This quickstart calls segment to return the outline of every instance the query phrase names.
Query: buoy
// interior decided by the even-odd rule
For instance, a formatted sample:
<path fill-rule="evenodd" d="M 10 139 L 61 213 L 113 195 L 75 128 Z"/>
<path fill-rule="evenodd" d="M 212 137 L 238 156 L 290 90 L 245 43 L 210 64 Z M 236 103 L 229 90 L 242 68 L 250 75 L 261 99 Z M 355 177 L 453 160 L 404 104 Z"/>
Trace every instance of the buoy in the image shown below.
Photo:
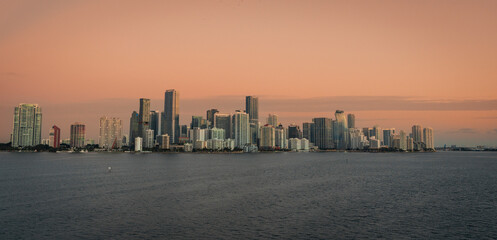
<path fill-rule="evenodd" d="M 111 172 L 112 168 L 110 167 L 108 167 L 108 172 Z"/>

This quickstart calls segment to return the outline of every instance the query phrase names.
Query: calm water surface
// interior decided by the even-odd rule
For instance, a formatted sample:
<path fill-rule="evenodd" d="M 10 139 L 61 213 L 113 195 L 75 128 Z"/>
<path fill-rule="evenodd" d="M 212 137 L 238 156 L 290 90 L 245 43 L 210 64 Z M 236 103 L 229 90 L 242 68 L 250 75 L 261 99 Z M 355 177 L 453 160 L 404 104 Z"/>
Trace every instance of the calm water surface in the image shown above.
<path fill-rule="evenodd" d="M 130 154 L 96 153 L 80 154 L 58 153 L 0 153 L 0 239 L 263 239 L 349 239 L 353 238 L 422 239 L 497 239 L 497 153 L 441 152 L 412 154 L 334 153 L 205 154 Z"/>

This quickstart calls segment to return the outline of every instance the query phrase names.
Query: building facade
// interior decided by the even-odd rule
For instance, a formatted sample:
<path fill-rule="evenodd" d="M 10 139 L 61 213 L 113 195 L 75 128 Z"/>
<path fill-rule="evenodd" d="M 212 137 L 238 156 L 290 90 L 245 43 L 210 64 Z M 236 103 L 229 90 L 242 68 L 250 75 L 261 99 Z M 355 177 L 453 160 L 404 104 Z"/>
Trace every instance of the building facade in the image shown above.
<path fill-rule="evenodd" d="M 416 143 L 422 143 L 423 141 L 423 130 L 422 126 L 418 125 L 413 125 L 412 128 L 412 132 L 413 142 Z"/>
<path fill-rule="evenodd" d="M 70 146 L 74 148 L 81 148 L 85 147 L 85 125 L 82 123 L 76 122 L 72 124 L 70 128 Z"/>
<path fill-rule="evenodd" d="M 171 140 L 171 143 L 178 143 L 180 134 L 179 115 L 179 94 L 175 89 L 170 89 L 165 92 L 164 110 L 162 118 L 162 122 L 161 127 L 162 134 L 166 134 L 170 136 Z"/>
<path fill-rule="evenodd" d="M 353 114 L 347 114 L 347 122 L 348 128 L 356 128 L 355 121 L 355 115 Z"/>
<path fill-rule="evenodd" d="M 118 149 L 122 147 L 122 121 L 118 118 L 111 118 L 104 116 L 100 118 L 100 130 L 99 139 L 98 143 L 100 148 L 113 149 Z"/>
<path fill-rule="evenodd" d="M 226 114 L 216 113 L 214 116 L 214 124 L 215 128 L 224 129 L 225 136 L 224 138 L 226 139 L 231 138 L 232 130 L 231 124 L 232 126 L 231 116 L 230 114 Z"/>
<path fill-rule="evenodd" d="M 150 125 L 149 129 L 155 130 L 154 131 L 154 138 L 158 136 L 160 136 L 160 112 L 158 111 L 150 111 Z"/>
<path fill-rule="evenodd" d="M 261 135 L 260 142 L 260 147 L 261 149 L 270 150 L 275 148 L 275 127 L 274 129 L 273 125 L 267 124 L 264 126 L 262 126 L 260 130 L 261 132 L 260 137 Z"/>
<path fill-rule="evenodd" d="M 61 139 L 60 138 L 60 128 L 55 125 L 54 124 L 50 130 L 49 137 L 49 146 L 55 148 L 59 148 L 60 146 Z"/>
<path fill-rule="evenodd" d="M 315 146 L 316 146 L 320 149 L 330 149 L 334 148 L 333 140 L 332 119 L 330 118 L 314 118 L 313 120 L 315 132 Z"/>
<path fill-rule="evenodd" d="M 136 137 L 139 137 L 139 114 L 135 111 L 132 112 L 130 119 L 130 123 L 129 138 L 130 140 L 128 144 L 130 146 L 134 144 L 134 141 Z"/>
<path fill-rule="evenodd" d="M 258 122 L 259 111 L 258 110 L 259 106 L 258 101 L 258 97 L 252 96 L 246 96 L 246 108 L 245 110 L 247 114 L 248 114 L 250 118 L 250 122 L 253 123 Z"/>
<path fill-rule="evenodd" d="M 218 109 L 209 109 L 208 111 L 207 109 L 206 115 L 208 126 L 209 128 L 213 128 L 214 126 L 214 115 L 217 113 L 219 113 Z"/>
<path fill-rule="evenodd" d="M 233 114 L 232 121 L 232 129 L 233 127 L 232 138 L 234 139 L 236 147 L 241 148 L 246 145 L 251 143 L 250 135 L 250 131 L 249 114 L 248 114 L 244 112 L 238 111 Z"/>
<path fill-rule="evenodd" d="M 272 127 L 277 127 L 279 125 L 278 116 L 278 115 L 273 114 L 269 114 L 267 120 L 267 124 L 274 126 Z"/>
<path fill-rule="evenodd" d="M 138 127 L 139 135 L 141 138 L 145 138 L 147 129 L 150 129 L 150 99 L 142 98 L 140 98 L 139 114 L 139 118 Z"/>
<path fill-rule="evenodd" d="M 431 128 L 424 128 L 423 131 L 424 141 L 426 149 L 434 150 L 435 149 L 434 144 L 433 129 Z"/>
<path fill-rule="evenodd" d="M 333 130 L 334 134 L 334 140 L 336 144 L 336 148 L 342 150 L 346 149 L 348 144 L 348 135 L 347 131 L 348 129 L 348 125 L 346 117 L 344 111 L 338 110 L 335 113 L 336 122 L 335 127 Z"/>
<path fill-rule="evenodd" d="M 36 104 L 19 104 L 14 110 L 13 127 L 11 143 L 12 147 L 16 147 L 35 146 L 41 144 L 41 139 L 42 117 L 41 108 Z"/>

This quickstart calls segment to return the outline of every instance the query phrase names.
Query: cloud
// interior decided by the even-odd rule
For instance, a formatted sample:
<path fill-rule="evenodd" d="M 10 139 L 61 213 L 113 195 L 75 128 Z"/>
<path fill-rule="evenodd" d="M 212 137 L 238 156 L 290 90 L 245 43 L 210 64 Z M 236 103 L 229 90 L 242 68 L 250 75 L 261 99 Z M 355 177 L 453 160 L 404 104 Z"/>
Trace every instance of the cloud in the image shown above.
<path fill-rule="evenodd" d="M 259 103 L 267 112 L 333 112 L 337 109 L 342 109 L 348 111 L 480 111 L 497 110 L 497 99 L 483 100 L 461 100 L 419 99 L 411 97 L 387 96 L 337 96 L 335 97 L 297 98 L 260 98 Z M 225 98 L 214 98 L 206 99 L 206 101 L 213 100 L 221 100 L 224 102 L 229 99 Z M 231 100 L 237 102 L 243 101 L 243 97 L 237 97 Z"/>
<path fill-rule="evenodd" d="M 15 77 L 22 76 L 22 74 L 15 72 L 0 72 L 0 76 Z"/>
<path fill-rule="evenodd" d="M 487 134 L 496 134 L 497 136 L 497 127 L 496 129 L 492 129 L 488 131 L 487 130 Z"/>
<path fill-rule="evenodd" d="M 446 132 L 449 134 L 476 134 L 479 132 L 475 129 L 471 128 L 461 128 L 459 129 L 451 131 Z"/>

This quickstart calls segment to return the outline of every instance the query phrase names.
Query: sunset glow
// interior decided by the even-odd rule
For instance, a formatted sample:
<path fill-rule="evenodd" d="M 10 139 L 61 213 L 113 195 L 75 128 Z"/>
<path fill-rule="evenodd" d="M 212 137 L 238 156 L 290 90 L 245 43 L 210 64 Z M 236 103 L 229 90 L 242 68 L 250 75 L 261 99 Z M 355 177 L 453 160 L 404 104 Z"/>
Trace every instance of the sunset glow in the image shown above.
<path fill-rule="evenodd" d="M 192 115 L 204 115 L 207 109 L 216 108 L 225 114 L 244 107 L 244 96 L 251 95 L 259 96 L 260 118 L 264 119 L 269 113 L 278 114 L 282 124 L 301 123 L 321 116 L 332 117 L 336 109 L 355 114 L 358 127 L 382 126 L 408 130 L 414 123 L 435 129 L 435 145 L 452 144 L 497 146 L 497 1 L 443 1 L 173 1 L 4 1 L 0 3 L 0 114 L 0 142 L 8 142 L 12 127 L 13 108 L 20 103 L 38 103 L 43 109 L 43 139 L 54 124 L 61 128 L 62 138 L 68 138 L 70 123 L 85 122 L 89 138 L 97 139 L 99 118 L 104 115 L 123 118 L 124 133 L 128 131 L 130 113 L 138 110 L 138 98 L 151 98 L 151 110 L 162 110 L 166 89 L 176 89 L 180 94 L 180 124 L 189 124 Z"/>

